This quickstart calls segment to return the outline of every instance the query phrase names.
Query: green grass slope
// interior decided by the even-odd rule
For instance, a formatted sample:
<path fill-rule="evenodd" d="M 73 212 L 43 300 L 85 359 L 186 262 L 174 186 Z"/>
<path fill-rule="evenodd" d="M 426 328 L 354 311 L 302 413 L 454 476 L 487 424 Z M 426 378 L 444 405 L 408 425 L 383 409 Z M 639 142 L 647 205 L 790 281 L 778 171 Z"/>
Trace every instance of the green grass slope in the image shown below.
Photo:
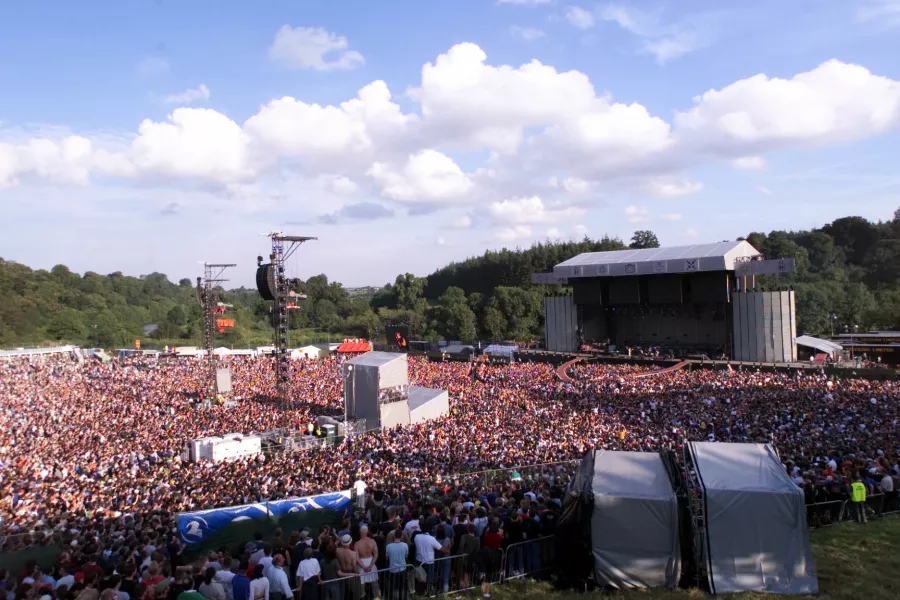
<path fill-rule="evenodd" d="M 892 516 L 880 521 L 871 521 L 865 526 L 847 523 L 811 532 L 811 542 L 815 559 L 820 591 L 819 599 L 826 600 L 897 600 L 900 596 L 900 517 Z M 500 600 L 568 600 L 612 597 L 628 600 L 697 600 L 710 597 L 698 590 L 668 592 L 664 590 L 627 591 L 604 595 L 598 593 L 584 594 L 554 591 L 548 584 L 516 581 L 494 587 L 493 598 Z M 744 593 L 726 596 L 731 600 L 765 600 L 786 597 L 766 594 Z"/>

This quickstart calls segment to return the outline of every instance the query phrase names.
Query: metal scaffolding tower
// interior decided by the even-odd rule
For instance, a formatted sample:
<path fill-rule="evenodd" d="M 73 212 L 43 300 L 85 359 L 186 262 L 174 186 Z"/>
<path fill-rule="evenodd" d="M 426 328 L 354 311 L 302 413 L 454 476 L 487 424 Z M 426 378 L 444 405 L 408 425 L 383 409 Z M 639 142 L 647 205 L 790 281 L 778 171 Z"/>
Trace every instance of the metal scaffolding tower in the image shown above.
<path fill-rule="evenodd" d="M 287 236 L 278 230 L 267 234 L 271 239 L 270 270 L 274 302 L 272 312 L 272 322 L 274 334 L 274 347 L 276 387 L 276 402 L 286 411 L 291 405 L 290 389 L 289 334 L 289 311 L 298 308 L 295 301 L 306 297 L 291 289 L 299 285 L 299 280 L 287 278 L 285 264 L 301 244 L 318 238 L 302 236 Z"/>
<path fill-rule="evenodd" d="M 197 277 L 197 292 L 198 300 L 203 308 L 204 320 L 204 337 L 207 365 L 207 384 L 208 400 L 214 401 L 218 395 L 217 364 L 214 352 L 214 343 L 216 327 L 216 310 L 218 303 L 216 288 L 228 280 L 221 277 L 226 269 L 237 266 L 236 264 L 215 264 L 204 262 L 204 277 Z"/>
<path fill-rule="evenodd" d="M 699 472 L 694 455 L 689 442 L 685 440 L 682 449 L 682 462 L 685 478 L 684 482 L 687 495 L 687 501 L 692 523 L 691 528 L 692 534 L 692 550 L 695 562 L 694 585 L 701 587 L 707 586 L 711 589 L 709 566 L 707 553 L 708 545 L 704 543 L 704 539 L 707 535 L 706 525 L 707 521 L 706 508 L 706 490 Z"/>

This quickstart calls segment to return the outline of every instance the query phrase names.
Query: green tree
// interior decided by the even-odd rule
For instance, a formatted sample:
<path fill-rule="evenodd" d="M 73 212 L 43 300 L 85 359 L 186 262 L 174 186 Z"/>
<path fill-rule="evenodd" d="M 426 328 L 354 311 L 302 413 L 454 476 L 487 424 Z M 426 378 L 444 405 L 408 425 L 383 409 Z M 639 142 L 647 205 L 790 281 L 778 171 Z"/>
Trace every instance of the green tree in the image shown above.
<path fill-rule="evenodd" d="M 182 306 L 176 305 L 171 308 L 167 313 L 166 318 L 167 322 L 177 327 L 180 327 L 186 324 L 187 320 L 187 316 Z"/>
<path fill-rule="evenodd" d="M 338 315 L 334 303 L 326 298 L 322 298 L 315 301 L 312 305 L 312 311 L 310 317 L 311 323 L 316 327 L 328 331 L 335 331 L 339 323 Z"/>
<path fill-rule="evenodd" d="M 455 287 L 449 287 L 441 296 L 439 301 L 440 309 L 439 313 L 441 322 L 439 331 L 449 339 L 472 341 L 477 336 L 476 326 L 477 322 L 475 314 L 469 306 L 466 296 L 462 289 Z"/>
<path fill-rule="evenodd" d="M 488 308 L 493 308 L 506 318 L 506 337 L 519 341 L 529 340 L 539 335 L 539 321 L 542 310 L 542 294 L 536 290 L 501 286 L 495 289 L 488 303 Z"/>
<path fill-rule="evenodd" d="M 839 315 L 844 326 L 850 330 L 855 328 L 864 329 L 867 327 L 870 315 L 875 308 L 875 304 L 873 295 L 863 283 L 855 282 L 847 284 L 844 288 L 844 293 L 840 305 Z"/>
<path fill-rule="evenodd" d="M 629 247 L 633 249 L 638 249 L 657 248 L 661 246 L 656 235 L 650 230 L 639 230 L 634 232 Z"/>
<path fill-rule="evenodd" d="M 89 340 L 93 346 L 110 349 L 124 344 L 128 336 L 126 331 L 124 330 L 113 312 L 109 310 L 104 310 L 95 316 L 90 324 Z"/>
<path fill-rule="evenodd" d="M 88 330 L 83 314 L 76 310 L 69 308 L 64 308 L 54 315 L 47 328 L 47 334 L 54 340 L 66 341 L 78 343 L 84 342 L 88 337 Z"/>
<path fill-rule="evenodd" d="M 401 309 L 412 310 L 424 310 L 424 304 L 423 293 L 425 288 L 426 280 L 415 276 L 409 273 L 397 276 L 394 286 L 396 297 L 396 306 Z"/>
<path fill-rule="evenodd" d="M 483 329 L 491 340 L 503 340 L 507 338 L 508 324 L 507 320 L 503 313 L 497 308 L 493 306 L 488 306 L 484 311 L 482 326 Z"/>

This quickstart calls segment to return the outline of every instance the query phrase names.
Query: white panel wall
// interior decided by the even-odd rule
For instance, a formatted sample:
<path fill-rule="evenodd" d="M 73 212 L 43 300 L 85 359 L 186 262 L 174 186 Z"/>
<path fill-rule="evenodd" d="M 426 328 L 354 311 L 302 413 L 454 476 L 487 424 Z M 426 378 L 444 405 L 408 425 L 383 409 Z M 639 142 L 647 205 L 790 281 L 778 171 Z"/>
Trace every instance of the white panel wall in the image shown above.
<path fill-rule="evenodd" d="M 399 425 L 409 425 L 411 421 L 411 416 L 408 399 L 384 404 L 381 407 L 381 427 L 387 429 L 395 427 Z"/>
<path fill-rule="evenodd" d="M 410 420 L 411 424 L 417 424 L 429 420 L 436 419 L 449 414 L 449 396 L 447 391 L 442 391 L 444 392 L 410 411 Z"/>
<path fill-rule="evenodd" d="M 773 292 L 736 292 L 732 297 L 734 360 L 750 362 L 783 363 L 796 361 L 796 329 L 795 296 L 793 291 L 777 291 Z"/>

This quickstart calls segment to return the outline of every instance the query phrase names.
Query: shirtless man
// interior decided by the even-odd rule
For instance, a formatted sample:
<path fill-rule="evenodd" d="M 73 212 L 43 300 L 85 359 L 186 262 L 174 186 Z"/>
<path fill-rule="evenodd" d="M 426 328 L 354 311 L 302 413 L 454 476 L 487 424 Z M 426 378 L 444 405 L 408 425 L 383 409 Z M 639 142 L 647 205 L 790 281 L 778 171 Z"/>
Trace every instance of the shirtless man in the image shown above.
<path fill-rule="evenodd" d="M 360 563 L 358 552 L 349 548 L 352 544 L 352 537 L 348 534 L 344 534 L 340 539 L 340 545 L 335 552 L 340 566 L 341 572 L 346 573 L 359 573 Z M 351 599 L 355 600 L 362 597 L 362 589 L 358 578 L 355 578 L 346 580 Z"/>
<path fill-rule="evenodd" d="M 360 582 L 363 586 L 361 591 L 365 593 L 365 585 L 370 583 L 372 592 L 372 597 L 377 600 L 381 597 L 376 563 L 378 558 L 378 547 L 376 542 L 368 536 L 368 527 L 364 526 L 360 528 L 360 541 L 355 545 L 359 560 L 359 566 Z"/>

